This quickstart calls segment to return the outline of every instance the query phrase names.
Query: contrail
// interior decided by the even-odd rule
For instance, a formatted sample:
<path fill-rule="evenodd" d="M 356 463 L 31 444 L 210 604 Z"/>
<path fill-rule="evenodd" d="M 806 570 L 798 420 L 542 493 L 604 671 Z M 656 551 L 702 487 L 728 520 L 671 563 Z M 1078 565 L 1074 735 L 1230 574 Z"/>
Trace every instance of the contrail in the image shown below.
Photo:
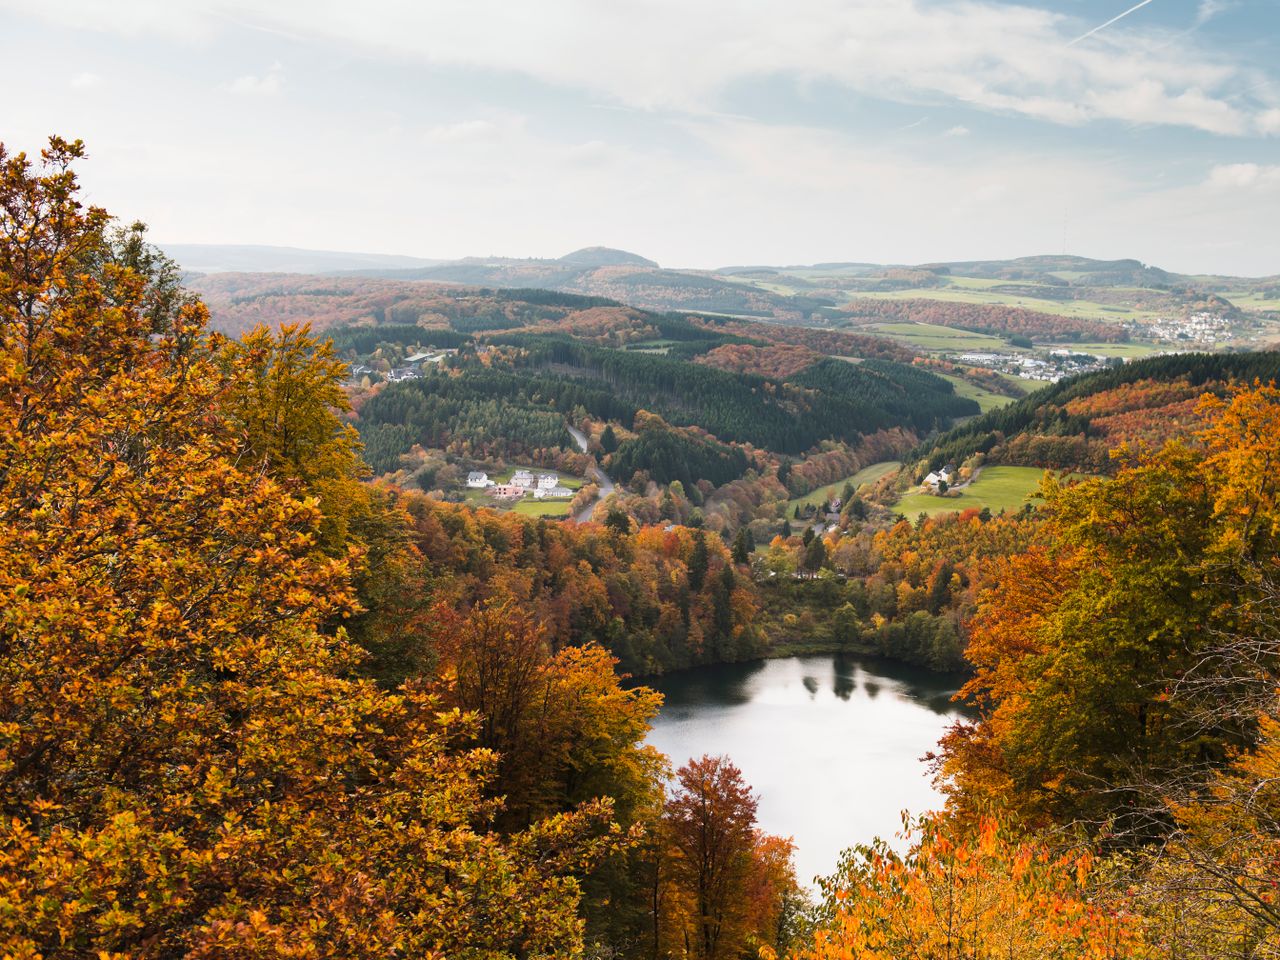
<path fill-rule="evenodd" d="M 1094 35 L 1152 2 L 1154 0 L 1140 0 L 1142 1 L 1109 20 L 1068 43 L 1068 47 L 1072 46 Z"/>

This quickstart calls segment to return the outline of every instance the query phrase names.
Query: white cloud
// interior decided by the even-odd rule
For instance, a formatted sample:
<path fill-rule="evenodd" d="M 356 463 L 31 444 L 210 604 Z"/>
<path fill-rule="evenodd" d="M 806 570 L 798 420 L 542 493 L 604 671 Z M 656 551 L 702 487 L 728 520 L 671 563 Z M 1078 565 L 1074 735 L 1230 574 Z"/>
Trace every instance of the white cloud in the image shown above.
<path fill-rule="evenodd" d="M 80 72 L 73 76 L 69 82 L 71 87 L 75 89 L 87 89 L 97 86 L 102 82 L 102 78 L 97 74 L 90 72 Z"/>
<path fill-rule="evenodd" d="M 783 75 L 831 81 L 855 91 L 908 100 L 963 101 L 980 108 L 1072 125 L 1099 119 L 1193 127 L 1215 133 L 1240 133 L 1251 128 L 1251 108 L 1230 99 L 1258 75 L 1169 34 L 1130 17 L 1084 45 L 1065 46 L 1086 24 L 1047 9 L 985 0 L 933 4 L 918 0 L 808 0 L 801 15 L 785 0 L 698 0 L 633 0 L 627 3 L 592 0 L 552 0 L 514 4 L 507 0 L 434 0 L 429 5 L 377 0 L 354 4 L 340 0 L 208 0 L 201 6 L 152 0 L 121 0 L 110 8 L 126 7 L 118 25 L 100 15 L 98 0 L 67 0 L 42 6 L 39 15 L 65 23 L 123 30 L 145 30 L 144 8 L 155 31 L 198 37 L 234 24 L 319 38 L 366 52 L 527 76 L 634 107 L 697 113 L 714 113 L 725 90 L 742 80 Z M 1199 10 L 1207 18 L 1222 8 L 1222 0 L 1205 0 Z"/>
<path fill-rule="evenodd" d="M 1259 132 L 1265 135 L 1280 135 L 1280 108 L 1271 108 L 1260 113 L 1256 119 L 1256 125 Z"/>
<path fill-rule="evenodd" d="M 1280 186 L 1280 165 L 1261 165 L 1254 163 L 1219 164 L 1211 169 L 1206 185 L 1216 189 L 1245 189 L 1268 188 Z"/>
<path fill-rule="evenodd" d="M 490 139 L 499 133 L 499 127 L 491 121 L 480 119 L 474 119 L 465 121 L 437 126 L 428 131 L 427 136 L 430 140 L 441 143 L 455 143 Z"/>
<path fill-rule="evenodd" d="M 1231 0 L 1201 0 L 1197 10 L 1197 14 L 1195 22 L 1196 27 L 1202 26 L 1213 18 L 1237 5 Z"/>
<path fill-rule="evenodd" d="M 962 137 L 970 135 L 971 131 L 966 127 L 962 125 L 958 125 L 952 127 L 945 131 L 944 136 L 949 137 Z"/>
<path fill-rule="evenodd" d="M 284 66 L 278 61 L 271 65 L 265 73 L 260 76 L 256 75 L 244 75 L 225 85 L 227 91 L 237 95 L 258 96 L 274 96 L 280 93 L 283 85 Z"/>

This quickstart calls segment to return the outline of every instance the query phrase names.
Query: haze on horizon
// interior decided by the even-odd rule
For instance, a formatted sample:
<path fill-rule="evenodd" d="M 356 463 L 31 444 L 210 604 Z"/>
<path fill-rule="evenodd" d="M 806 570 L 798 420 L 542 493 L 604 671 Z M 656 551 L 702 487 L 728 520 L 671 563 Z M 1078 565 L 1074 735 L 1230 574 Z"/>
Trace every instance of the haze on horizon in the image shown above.
<path fill-rule="evenodd" d="M 451 259 L 471 255 L 555 257 L 593 243 L 617 247 L 678 267 L 854 261 L 912 263 L 1066 252 L 1099 258 L 1137 258 L 1173 271 L 1265 275 L 1280 272 L 1280 5 L 1271 0 L 963 0 L 813 0 L 799 9 L 781 2 L 548 0 L 537 5 L 481 0 L 351 4 L 225 0 L 66 0 L 55 5 L 0 0 L 0 19 L 13 61 L 0 138 L 10 149 L 36 150 L 50 133 L 84 139 L 92 156 L 81 171 L 89 198 L 125 218 L 146 220 L 157 243 L 263 244 Z"/>

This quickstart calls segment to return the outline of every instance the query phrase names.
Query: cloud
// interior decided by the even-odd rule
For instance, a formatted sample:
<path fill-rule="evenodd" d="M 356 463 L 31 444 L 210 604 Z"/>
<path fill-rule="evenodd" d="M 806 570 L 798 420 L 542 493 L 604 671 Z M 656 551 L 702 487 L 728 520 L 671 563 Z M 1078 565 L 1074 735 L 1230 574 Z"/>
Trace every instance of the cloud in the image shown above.
<path fill-rule="evenodd" d="M 1260 113 L 1256 118 L 1256 125 L 1259 132 L 1265 135 L 1280 135 L 1280 108 L 1271 108 Z"/>
<path fill-rule="evenodd" d="M 956 125 L 945 131 L 944 136 L 949 137 L 962 137 L 970 135 L 971 131 L 966 127 L 962 125 Z"/>
<path fill-rule="evenodd" d="M 75 89 L 87 89 L 97 86 L 102 82 L 102 78 L 97 74 L 90 72 L 80 72 L 73 76 L 69 82 L 70 86 Z"/>
<path fill-rule="evenodd" d="M 531 78 L 544 84 L 581 91 L 599 100 L 646 110 L 706 115 L 721 111 L 724 93 L 742 82 L 762 79 L 829 82 L 854 92 L 916 104 L 962 102 L 976 108 L 1062 124 L 1107 120 L 1184 126 L 1219 134 L 1250 131 L 1255 107 L 1231 98 L 1263 75 L 1134 17 L 1110 28 L 1090 43 L 1066 46 L 1082 27 L 1077 19 L 1032 5 L 981 0 L 808 0 L 802 17 L 784 0 L 698 0 L 633 0 L 627 3 L 569 0 L 514 4 L 507 0 L 434 0 L 430 5 L 374 0 L 358 4 L 304 0 L 209 0 L 199 8 L 150 0 L 121 0 L 123 29 L 144 29 L 133 7 L 146 6 L 156 32 L 199 35 L 240 25 L 318 39 L 361 53 Z M 67 0 L 41 5 L 37 14 L 70 25 L 113 26 L 96 12 L 97 0 Z M 1221 9 L 1221 0 L 1208 0 L 1200 9 L 1207 16 Z"/>
<path fill-rule="evenodd" d="M 274 96 L 280 93 L 283 85 L 283 65 L 277 61 L 271 65 L 263 75 L 244 75 L 225 85 L 225 89 L 232 94 L 251 96 Z"/>
<path fill-rule="evenodd" d="M 437 126 L 428 131 L 427 137 L 431 140 L 442 143 L 455 143 L 489 139 L 495 136 L 499 131 L 498 125 L 488 120 L 474 119 L 450 124 Z"/>
<path fill-rule="evenodd" d="M 1208 187 L 1220 190 L 1270 188 L 1280 186 L 1280 165 L 1261 165 L 1254 163 L 1238 163 L 1214 166 L 1210 172 L 1207 182 Z"/>
<path fill-rule="evenodd" d="M 1222 13 L 1236 6 L 1234 0 L 1201 0 L 1198 8 L 1194 26 L 1198 28 Z"/>

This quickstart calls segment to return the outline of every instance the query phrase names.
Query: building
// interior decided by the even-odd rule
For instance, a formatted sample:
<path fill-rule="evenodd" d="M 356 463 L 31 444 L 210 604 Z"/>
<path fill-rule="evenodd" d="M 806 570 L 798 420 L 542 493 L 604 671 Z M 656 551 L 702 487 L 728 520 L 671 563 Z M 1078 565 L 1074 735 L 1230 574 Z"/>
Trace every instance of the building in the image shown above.
<path fill-rule="evenodd" d="M 478 489 L 487 487 L 492 483 L 485 472 L 473 471 L 468 473 L 465 485 L 469 488 Z"/>
<path fill-rule="evenodd" d="M 522 488 L 527 488 L 534 485 L 534 475 L 529 471 L 525 470 L 521 470 L 514 473 L 509 483 Z"/>
<path fill-rule="evenodd" d="M 526 488 L 513 484 L 494 484 L 490 489 L 493 497 L 507 499 L 522 498 L 526 492 Z"/>
<path fill-rule="evenodd" d="M 548 490 L 558 485 L 558 477 L 554 474 L 540 474 L 537 478 L 537 487 L 541 489 Z"/>
<path fill-rule="evenodd" d="M 556 485 L 549 488 L 540 486 L 534 489 L 533 493 L 536 499 L 551 498 L 563 498 L 573 496 L 573 491 L 566 487 Z"/>

